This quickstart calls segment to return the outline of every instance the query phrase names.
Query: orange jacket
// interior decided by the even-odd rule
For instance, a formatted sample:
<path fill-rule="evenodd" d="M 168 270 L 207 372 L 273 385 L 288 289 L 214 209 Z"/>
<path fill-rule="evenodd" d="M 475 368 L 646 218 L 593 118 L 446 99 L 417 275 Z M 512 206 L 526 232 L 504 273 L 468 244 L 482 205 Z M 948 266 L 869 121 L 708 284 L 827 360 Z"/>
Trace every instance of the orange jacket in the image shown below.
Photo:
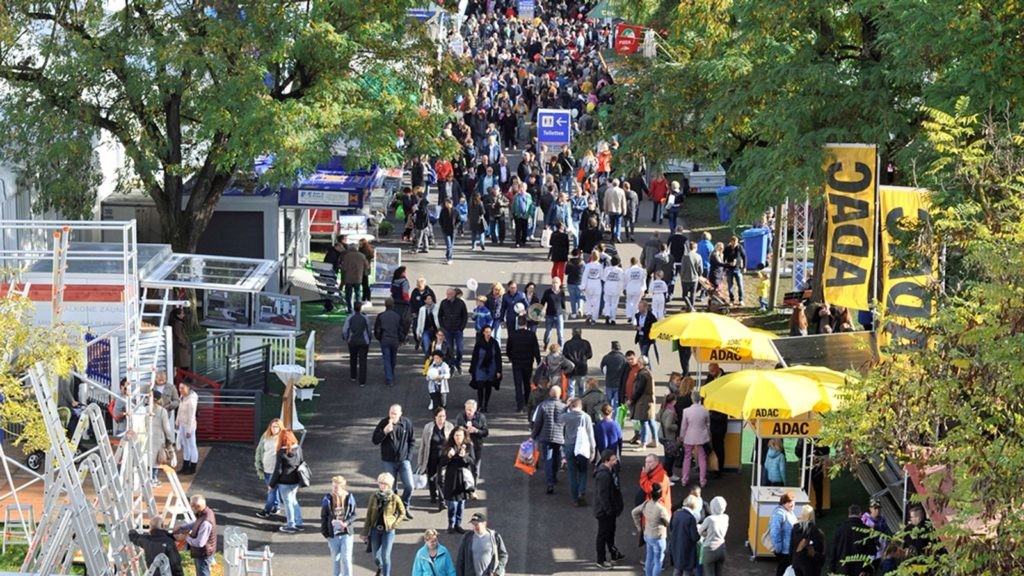
<path fill-rule="evenodd" d="M 660 463 L 655 469 L 649 472 L 641 471 L 640 481 L 640 485 L 646 494 L 650 494 L 651 488 L 654 484 L 661 484 L 662 492 L 659 502 L 665 509 L 671 512 L 672 503 L 671 492 L 671 482 L 668 474 Z"/>

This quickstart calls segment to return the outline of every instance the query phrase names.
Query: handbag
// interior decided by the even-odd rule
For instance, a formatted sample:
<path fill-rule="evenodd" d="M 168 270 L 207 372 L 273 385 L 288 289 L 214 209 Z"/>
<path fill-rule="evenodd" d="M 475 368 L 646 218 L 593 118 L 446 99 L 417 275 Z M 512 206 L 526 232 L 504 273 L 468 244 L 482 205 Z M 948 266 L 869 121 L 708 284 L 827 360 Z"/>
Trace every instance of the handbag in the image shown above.
<path fill-rule="evenodd" d="M 463 467 L 460 471 L 462 479 L 463 487 L 466 492 L 474 492 L 476 489 L 475 483 L 476 484 L 475 478 L 472 471 L 468 468 Z"/>
<path fill-rule="evenodd" d="M 165 465 L 176 466 L 176 453 L 172 444 L 168 444 L 159 449 L 157 456 L 157 463 L 161 465 Z"/>
<path fill-rule="evenodd" d="M 307 464 L 304 460 L 298 467 L 297 470 L 299 477 L 299 482 L 300 486 L 305 487 L 309 487 L 311 484 L 311 471 Z"/>
<path fill-rule="evenodd" d="M 770 553 L 775 553 L 774 543 L 771 536 L 770 532 L 767 528 L 762 535 L 760 540 L 761 546 L 764 550 Z"/>
<path fill-rule="evenodd" d="M 550 248 L 550 243 L 552 232 L 550 229 L 543 229 L 541 236 L 541 248 Z"/>
<path fill-rule="evenodd" d="M 413 488 L 415 490 L 421 490 L 427 487 L 428 483 L 428 478 L 426 474 L 413 474 L 412 478 Z"/>
<path fill-rule="evenodd" d="M 577 456 L 582 456 L 586 458 L 590 455 L 592 448 L 590 440 L 587 434 L 587 427 L 585 418 L 580 418 L 580 424 L 577 431 L 576 439 L 573 453 Z"/>

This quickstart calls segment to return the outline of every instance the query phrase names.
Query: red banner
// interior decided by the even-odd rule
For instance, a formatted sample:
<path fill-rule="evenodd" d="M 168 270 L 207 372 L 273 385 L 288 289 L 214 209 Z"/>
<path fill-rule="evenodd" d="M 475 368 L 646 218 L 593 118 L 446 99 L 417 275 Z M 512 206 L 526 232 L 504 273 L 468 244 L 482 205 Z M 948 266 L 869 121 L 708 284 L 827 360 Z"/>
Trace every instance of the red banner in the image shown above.
<path fill-rule="evenodd" d="M 638 51 L 641 43 L 641 39 L 644 29 L 642 26 L 619 23 L 616 28 L 616 34 L 614 46 L 616 54 L 632 54 Z"/>

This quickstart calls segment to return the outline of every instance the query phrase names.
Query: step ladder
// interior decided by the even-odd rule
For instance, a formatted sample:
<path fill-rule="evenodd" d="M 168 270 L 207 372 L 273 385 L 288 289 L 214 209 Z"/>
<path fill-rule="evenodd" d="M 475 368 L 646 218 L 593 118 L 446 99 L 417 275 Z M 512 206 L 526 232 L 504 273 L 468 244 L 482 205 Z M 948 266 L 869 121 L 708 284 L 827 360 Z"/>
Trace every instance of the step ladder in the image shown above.
<path fill-rule="evenodd" d="M 161 512 L 165 526 L 175 526 L 180 522 L 191 523 L 195 521 L 195 515 L 191 507 L 186 493 L 174 468 L 168 465 L 160 465 L 159 469 L 164 475 L 171 489 L 164 502 Z"/>
<path fill-rule="evenodd" d="M 36 527 L 33 507 L 30 505 L 8 504 L 5 509 L 4 525 L 2 543 L 2 553 L 6 554 L 7 544 L 29 544 Z"/>

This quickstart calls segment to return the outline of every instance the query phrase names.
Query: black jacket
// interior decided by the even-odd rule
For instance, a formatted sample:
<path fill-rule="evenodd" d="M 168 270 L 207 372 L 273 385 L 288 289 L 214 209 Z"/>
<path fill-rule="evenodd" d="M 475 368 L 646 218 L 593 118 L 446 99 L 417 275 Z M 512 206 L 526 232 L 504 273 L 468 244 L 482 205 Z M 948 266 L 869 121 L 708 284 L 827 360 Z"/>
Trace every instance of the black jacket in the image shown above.
<path fill-rule="evenodd" d="M 277 463 L 273 474 L 270 480 L 270 487 L 276 487 L 280 484 L 289 485 L 298 485 L 300 482 L 300 476 L 298 470 L 299 465 L 303 462 L 303 459 L 301 446 L 294 446 L 290 455 L 286 448 L 279 449 L 277 455 Z"/>
<path fill-rule="evenodd" d="M 859 517 L 849 517 L 837 527 L 833 537 L 829 568 L 829 573 L 843 574 L 857 576 L 862 572 L 872 573 L 870 562 L 842 562 L 849 557 L 862 556 L 870 559 L 876 552 L 873 541 L 866 526 Z"/>
<path fill-rule="evenodd" d="M 472 420 L 468 420 L 464 411 L 459 413 L 456 419 L 456 426 L 466 427 L 470 422 L 477 430 L 476 432 L 469 434 L 469 436 L 474 448 L 475 458 L 479 458 L 481 456 L 483 444 L 483 439 L 489 435 L 489 431 L 486 416 L 479 411 L 475 412 Z"/>
<path fill-rule="evenodd" d="M 541 360 L 539 346 L 536 333 L 526 328 L 522 328 L 513 331 L 509 334 L 506 349 L 506 353 L 509 360 L 514 366 L 527 366 L 532 367 L 536 363 L 540 363 Z"/>
<path fill-rule="evenodd" d="M 438 316 L 442 329 L 451 332 L 461 332 L 465 330 L 468 322 L 468 311 L 464 301 L 458 298 L 450 301 L 446 298 L 441 300 L 439 305 Z"/>
<path fill-rule="evenodd" d="M 454 236 L 459 217 L 458 213 L 454 208 L 442 207 L 439 218 L 439 222 L 444 236 Z"/>
<path fill-rule="evenodd" d="M 556 231 L 551 234 L 550 240 L 549 259 L 554 262 L 567 262 L 569 258 L 570 246 L 569 236 L 564 232 Z"/>
<path fill-rule="evenodd" d="M 157 556 L 164 553 L 168 559 L 172 576 L 184 576 L 180 557 L 174 537 L 168 531 L 161 531 L 146 533 L 130 530 L 128 539 L 135 545 L 142 548 L 148 566 L 152 566 Z"/>
<path fill-rule="evenodd" d="M 589 342 L 581 337 L 582 336 L 574 336 L 564 343 L 562 354 L 574 364 L 574 368 L 570 376 L 578 377 L 587 376 L 588 372 L 587 361 L 592 358 L 593 354 L 591 346 Z"/>
<path fill-rule="evenodd" d="M 657 320 L 652 312 L 647 311 L 644 323 L 640 330 L 637 330 L 635 335 L 634 342 L 639 345 L 648 345 L 652 343 L 651 332 L 653 325 Z M 637 313 L 633 319 L 634 326 L 636 326 L 640 319 L 640 313 Z"/>
<path fill-rule="evenodd" d="M 334 516 L 333 497 L 330 492 L 323 497 L 321 504 L 321 533 L 324 538 L 329 538 L 334 537 L 332 523 Z M 355 534 L 353 523 L 356 517 L 356 502 L 353 494 L 349 493 L 343 503 L 343 511 L 340 518 L 347 526 L 346 534 Z"/>
<path fill-rule="evenodd" d="M 595 476 L 595 495 L 592 509 L 595 517 L 608 516 L 616 517 L 620 515 L 624 507 L 624 503 L 619 480 L 617 472 L 610 470 L 603 464 L 599 464 Z"/>
<path fill-rule="evenodd" d="M 415 432 L 409 419 L 403 415 L 390 433 L 385 433 L 384 429 L 390 420 L 386 417 L 381 419 L 374 430 L 372 437 L 373 444 L 381 446 L 381 460 L 385 462 L 400 462 L 409 460 L 415 441 Z"/>
<path fill-rule="evenodd" d="M 666 555 L 670 558 L 672 566 L 679 571 L 693 571 L 698 563 L 698 549 L 700 536 L 698 532 L 696 519 L 688 510 L 680 509 L 674 512 L 670 521 Z"/>
<path fill-rule="evenodd" d="M 802 524 L 798 523 L 793 526 L 790 543 L 790 549 L 792 553 L 792 565 L 799 573 L 811 575 L 819 575 L 825 562 L 827 550 L 827 545 L 824 533 L 814 524 L 810 523 L 805 531 Z M 800 541 L 806 538 L 808 543 L 801 552 L 796 552 Z"/>

